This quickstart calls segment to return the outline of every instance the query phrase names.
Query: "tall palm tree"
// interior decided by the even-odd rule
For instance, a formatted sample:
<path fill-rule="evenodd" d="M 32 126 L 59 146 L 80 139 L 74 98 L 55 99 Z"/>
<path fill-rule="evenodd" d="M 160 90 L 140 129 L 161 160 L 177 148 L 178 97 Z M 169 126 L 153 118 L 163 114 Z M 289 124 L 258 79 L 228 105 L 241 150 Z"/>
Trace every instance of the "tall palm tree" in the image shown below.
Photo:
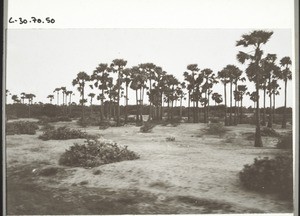
<path fill-rule="evenodd" d="M 91 80 L 94 81 L 94 86 L 100 90 L 101 92 L 97 97 L 100 99 L 101 103 L 101 112 L 100 116 L 101 122 L 104 118 L 104 106 L 105 92 L 108 88 L 109 78 L 109 72 L 111 72 L 110 66 L 109 68 L 107 64 L 100 63 L 98 66 L 93 72 L 93 73 L 91 76 Z"/>
<path fill-rule="evenodd" d="M 50 104 L 52 104 L 52 100 L 54 99 L 54 95 L 49 95 L 46 97 L 50 99 Z"/>
<path fill-rule="evenodd" d="M 132 72 L 130 68 L 127 68 L 123 70 L 124 79 L 125 83 L 125 124 L 127 123 L 128 119 L 128 99 L 129 101 L 128 92 L 129 84 L 130 84 L 132 80 L 131 79 L 131 74 Z"/>
<path fill-rule="evenodd" d="M 17 95 L 12 95 L 11 99 L 12 99 L 14 103 L 18 103 L 20 101 Z"/>
<path fill-rule="evenodd" d="M 78 73 L 75 79 L 73 79 L 72 84 L 74 86 L 78 85 L 77 89 L 79 92 L 81 97 L 80 102 L 80 103 L 82 107 L 82 118 L 84 118 L 84 105 L 86 101 L 85 96 L 85 88 L 86 82 L 90 80 L 90 76 L 85 72 L 84 73 L 83 71 Z"/>
<path fill-rule="evenodd" d="M 118 74 L 117 77 L 117 110 L 117 126 L 120 126 L 120 94 L 122 74 L 125 66 L 126 66 L 127 63 L 128 62 L 122 59 L 114 59 L 112 62 L 111 66 L 112 70 Z"/>
<path fill-rule="evenodd" d="M 209 110 L 208 105 L 209 107 L 209 101 L 210 95 L 212 91 L 211 90 L 214 84 L 218 83 L 217 82 L 215 75 L 211 69 L 207 68 L 205 70 L 204 68 L 201 72 L 203 79 L 205 80 L 203 85 L 202 86 L 202 92 L 203 92 L 205 96 L 203 97 L 205 98 L 204 103 L 204 123 L 207 123 L 208 121 Z"/>
<path fill-rule="evenodd" d="M 156 77 L 155 77 L 156 75 L 155 71 L 156 65 L 152 63 L 144 63 L 139 65 L 140 69 L 144 71 L 147 75 L 147 78 L 149 82 L 149 86 L 148 88 L 149 90 L 147 94 L 149 95 L 149 92 L 151 92 L 153 86 L 152 85 L 152 81 L 155 81 Z M 149 116 L 148 120 L 151 120 L 153 116 L 152 115 L 152 103 L 153 102 L 149 101 L 150 102 L 149 107 Z"/>
<path fill-rule="evenodd" d="M 240 51 L 237 56 L 238 61 L 243 64 L 249 60 L 250 62 L 246 71 L 249 80 L 255 83 L 256 90 L 258 99 L 256 109 L 256 126 L 255 141 L 254 146 L 259 147 L 263 146 L 261 138 L 260 125 L 260 118 L 259 95 L 259 89 L 262 77 L 261 71 L 261 67 L 260 63 L 262 58 L 263 52 L 261 48 L 262 45 L 267 43 L 272 36 L 273 32 L 269 32 L 260 30 L 258 31 L 253 31 L 248 34 L 242 35 L 240 40 L 237 41 L 236 46 L 250 47 L 254 49 L 254 55 Z"/>
<path fill-rule="evenodd" d="M 92 110 L 93 102 L 93 98 L 95 97 L 95 93 L 89 93 L 88 96 L 90 97 L 90 101 L 91 115 L 93 112 L 93 108 Z"/>
<path fill-rule="evenodd" d="M 215 107 L 216 105 L 217 104 L 218 104 L 222 103 L 223 99 L 222 100 L 222 95 L 216 92 L 215 92 L 213 93 L 212 94 L 212 100 L 215 101 Z"/>
<path fill-rule="evenodd" d="M 287 57 L 283 57 L 280 61 L 280 64 L 283 69 L 281 73 L 280 79 L 281 78 L 284 82 L 284 88 L 285 86 L 284 92 L 285 96 L 284 105 L 283 115 L 282 122 L 282 128 L 286 128 L 286 109 L 287 91 L 287 82 L 292 79 L 292 73 L 290 69 L 292 62 L 290 58 L 290 57 L 285 56 Z"/>
<path fill-rule="evenodd" d="M 229 124 L 227 117 L 227 83 L 229 83 L 230 82 L 229 71 L 225 66 L 221 71 L 218 72 L 218 77 L 223 84 L 224 86 L 224 96 L 225 112 L 225 118 L 224 122 L 225 126 L 228 126 Z"/>
<path fill-rule="evenodd" d="M 57 105 L 59 105 L 59 93 L 61 89 L 62 88 L 55 88 L 55 91 L 54 89 L 53 93 L 56 92 L 57 92 Z"/>
<path fill-rule="evenodd" d="M 33 98 L 36 97 L 34 94 L 30 93 L 29 94 L 25 94 L 25 99 L 28 99 L 28 115 L 29 119 L 31 115 L 31 106 L 33 103 Z"/>
<path fill-rule="evenodd" d="M 240 114 L 239 121 L 240 125 L 242 123 L 243 115 L 243 98 L 247 90 L 247 86 L 245 85 L 238 85 L 237 89 L 238 89 L 240 101 L 241 101 L 240 108 Z"/>
<path fill-rule="evenodd" d="M 199 121 L 199 117 L 198 115 L 199 109 L 198 111 L 199 103 L 198 105 L 201 95 L 200 90 L 200 86 L 203 80 L 203 79 L 201 80 L 202 77 L 198 73 L 200 69 L 199 69 L 197 64 L 189 64 L 186 69 L 190 71 L 189 77 L 187 74 L 185 77 L 188 77 L 190 82 L 191 94 L 191 99 L 193 102 L 193 122 L 196 123 Z M 196 106 L 196 111 L 195 108 L 195 104 Z M 197 79 L 198 77 L 198 80 L 195 79 Z M 197 78 L 196 77 L 197 75 Z"/>
<path fill-rule="evenodd" d="M 64 107 L 65 103 L 65 94 L 67 90 L 66 91 L 66 87 L 62 87 L 59 89 L 61 89 L 63 96 L 63 104 L 62 104 Z"/>

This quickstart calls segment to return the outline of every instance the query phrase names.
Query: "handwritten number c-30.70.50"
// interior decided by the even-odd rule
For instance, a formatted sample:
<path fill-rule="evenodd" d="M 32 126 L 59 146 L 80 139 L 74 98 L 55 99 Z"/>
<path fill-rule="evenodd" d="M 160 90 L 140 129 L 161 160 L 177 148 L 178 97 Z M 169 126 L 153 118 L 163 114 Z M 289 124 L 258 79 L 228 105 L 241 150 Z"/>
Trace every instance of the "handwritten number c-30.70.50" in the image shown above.
<path fill-rule="evenodd" d="M 37 18 L 35 17 L 31 17 L 31 19 L 28 19 L 20 17 L 17 19 L 13 19 L 11 16 L 9 19 L 9 23 L 27 24 L 29 23 L 40 24 L 46 23 L 51 24 L 55 23 L 55 19 L 48 17 L 47 17 L 44 19 Z"/>

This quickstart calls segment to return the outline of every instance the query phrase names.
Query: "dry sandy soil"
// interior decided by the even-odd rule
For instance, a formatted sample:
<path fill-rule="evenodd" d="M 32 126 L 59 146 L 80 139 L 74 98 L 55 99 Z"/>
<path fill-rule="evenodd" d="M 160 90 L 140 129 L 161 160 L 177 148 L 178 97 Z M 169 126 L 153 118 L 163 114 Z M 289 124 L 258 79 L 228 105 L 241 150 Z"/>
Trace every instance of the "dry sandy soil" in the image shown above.
<path fill-rule="evenodd" d="M 100 130 L 96 127 L 90 127 L 82 129 L 91 134 L 101 134 L 103 139 L 112 140 L 123 146 L 126 146 L 140 155 L 140 159 L 110 164 L 88 169 L 84 168 L 71 168 L 58 165 L 58 160 L 61 154 L 75 142 L 83 144 L 84 140 L 51 141 L 43 141 L 37 138 L 42 132 L 38 131 L 36 135 L 12 135 L 6 137 L 7 161 L 7 202 L 8 214 L 182 214 L 227 213 L 288 213 L 293 211 L 292 203 L 281 200 L 274 194 L 263 194 L 247 190 L 240 184 L 238 174 L 245 164 L 252 163 L 255 157 L 272 157 L 282 151 L 275 148 L 276 138 L 263 138 L 264 147 L 260 148 L 253 147 L 253 141 L 247 139 L 245 133 L 254 131 L 254 127 L 249 125 L 240 125 L 236 127 L 228 127 L 229 131 L 222 136 L 206 135 L 201 129 L 205 128 L 206 124 L 181 124 L 176 127 L 168 126 L 156 126 L 151 133 L 139 133 L 139 127 L 131 125 Z M 42 170 L 53 166 L 57 172 L 53 175 L 40 175 Z M 55 126 L 67 125 L 68 127 L 79 128 L 75 122 L 55 123 Z M 176 141 L 167 141 L 166 137 L 174 137 Z M 278 129 L 279 133 L 285 131 Z"/>

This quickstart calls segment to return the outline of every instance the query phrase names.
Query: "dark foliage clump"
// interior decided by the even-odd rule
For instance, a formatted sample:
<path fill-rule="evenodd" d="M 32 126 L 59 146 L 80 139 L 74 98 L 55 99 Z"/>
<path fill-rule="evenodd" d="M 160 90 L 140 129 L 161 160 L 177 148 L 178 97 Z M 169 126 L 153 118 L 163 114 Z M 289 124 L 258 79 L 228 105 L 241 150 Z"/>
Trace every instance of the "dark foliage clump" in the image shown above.
<path fill-rule="evenodd" d="M 39 128 L 37 124 L 38 123 L 26 121 L 14 121 L 16 122 L 12 122 L 6 123 L 6 135 L 23 134 L 27 134 L 32 135 L 36 134 L 36 130 L 40 129 Z"/>
<path fill-rule="evenodd" d="M 42 131 L 53 130 L 56 128 L 54 126 L 49 124 L 50 123 L 47 123 L 43 125 L 41 129 Z"/>
<path fill-rule="evenodd" d="M 76 129 L 71 129 L 64 126 L 65 127 L 60 127 L 56 129 L 52 129 L 44 131 L 42 135 L 39 136 L 39 139 L 46 140 L 61 140 L 74 139 L 83 138 L 87 138 L 87 133 L 81 131 Z"/>
<path fill-rule="evenodd" d="M 277 144 L 277 148 L 282 149 L 290 149 L 290 151 L 293 147 L 293 141 L 292 132 L 290 132 L 280 137 L 278 142 Z"/>
<path fill-rule="evenodd" d="M 152 130 L 155 126 L 156 125 L 150 122 L 146 122 L 143 124 L 144 125 L 140 127 L 140 132 L 144 133 L 148 133 L 152 131 Z"/>
<path fill-rule="evenodd" d="M 116 143 L 113 144 L 99 141 L 94 139 L 88 139 L 85 144 L 78 144 L 76 143 L 67 150 L 62 154 L 59 160 L 59 164 L 62 165 L 76 167 L 94 167 L 110 163 L 118 162 L 126 160 L 132 160 L 140 158 L 136 153 L 127 149 L 127 146 L 123 147 L 119 147 Z"/>
<path fill-rule="evenodd" d="M 262 127 L 261 130 L 261 136 L 277 137 L 279 136 L 279 133 L 277 132 L 272 128 L 266 127 Z"/>
<path fill-rule="evenodd" d="M 207 134 L 214 135 L 219 135 L 224 134 L 227 130 L 224 126 L 224 124 L 222 123 L 211 123 L 207 125 L 209 126 L 205 129 L 204 130 Z"/>
<path fill-rule="evenodd" d="M 59 122 L 70 122 L 73 120 L 70 117 L 66 116 L 62 116 L 52 117 L 42 116 L 41 118 L 40 116 L 38 123 L 41 124 L 45 124 Z"/>
<path fill-rule="evenodd" d="M 285 155 L 283 156 L 278 156 L 274 159 L 270 159 L 267 157 L 260 159 L 255 158 L 253 164 L 249 165 L 249 164 L 245 165 L 243 170 L 239 174 L 240 180 L 245 187 L 249 189 L 265 193 L 274 193 L 279 194 L 280 198 L 285 199 L 292 199 L 293 193 L 293 163 L 291 155 Z"/>

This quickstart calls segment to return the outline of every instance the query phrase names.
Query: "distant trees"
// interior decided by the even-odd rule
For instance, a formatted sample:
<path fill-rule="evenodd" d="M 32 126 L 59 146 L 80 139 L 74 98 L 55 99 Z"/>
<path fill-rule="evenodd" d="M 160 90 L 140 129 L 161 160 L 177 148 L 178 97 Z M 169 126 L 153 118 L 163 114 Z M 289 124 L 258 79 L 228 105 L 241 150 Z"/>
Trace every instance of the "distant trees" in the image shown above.
<path fill-rule="evenodd" d="M 162 120 L 167 112 L 167 120 L 173 120 L 176 116 L 181 118 L 187 116 L 189 122 L 197 123 L 201 122 L 208 123 L 211 115 L 210 110 L 214 110 L 209 106 L 212 99 L 216 107 L 224 101 L 224 122 L 226 126 L 236 125 L 243 122 L 243 105 L 246 92 L 250 90 L 248 94 L 253 102 L 256 109 L 256 133 L 254 146 L 258 147 L 262 145 L 260 131 L 260 124 L 272 127 L 275 117 L 276 96 L 280 93 L 280 82 L 284 82 L 284 106 L 282 120 L 282 128 L 286 128 L 287 114 L 287 82 L 293 78 L 290 68 L 292 63 L 290 57 L 283 57 L 280 61 L 280 68 L 276 62 L 277 58 L 276 54 L 270 54 L 264 55 L 262 47 L 271 37 L 274 32 L 260 31 L 253 31 L 240 37 L 235 46 L 245 48 L 237 54 L 237 60 L 248 67 L 243 71 L 233 64 L 228 64 L 217 73 L 209 68 L 200 69 L 198 64 L 188 64 L 181 80 L 163 70 L 163 68 L 151 62 L 143 63 L 128 67 L 125 59 L 115 59 L 110 63 L 101 63 L 89 74 L 83 71 L 78 73 L 76 78 L 72 80 L 72 85 L 77 87 L 80 97 L 79 102 L 82 108 L 82 118 L 84 118 L 84 108 L 87 101 L 86 96 L 90 98 L 89 106 L 97 107 L 92 103 L 95 97 L 100 103 L 100 109 L 94 112 L 91 107 L 91 116 L 99 115 L 101 121 L 114 119 L 119 127 L 124 117 L 124 124 L 128 123 L 130 114 L 136 116 L 136 123 L 144 122 L 143 114 L 149 114 L 148 120 Z M 72 98 L 73 92 L 64 87 L 54 88 L 53 94 L 47 96 L 51 105 L 56 96 L 56 110 L 60 111 L 63 105 L 63 115 L 69 106 L 71 110 Z M 28 99 L 28 94 L 22 92 L 19 99 L 18 95 L 12 95 L 11 99 L 15 103 L 32 104 L 32 99 Z M 246 79 L 243 74 L 247 74 L 247 79 L 255 85 L 255 91 L 249 86 L 240 84 Z M 223 84 L 224 92 L 215 92 L 215 84 L 219 83 Z M 260 101 L 263 101 L 262 115 L 260 115 Z M 130 98 L 130 91 L 134 92 L 135 100 L 131 101 L 134 97 Z M 183 102 L 187 98 L 187 110 L 183 106 Z M 93 93 L 87 92 L 86 86 L 90 86 Z M 124 96 L 124 110 L 121 105 Z M 259 100 L 262 93 L 264 100 Z M 62 93 L 62 104 L 59 98 Z M 223 107 L 218 108 L 223 111 Z M 6 91 L 7 95 L 11 93 Z M 269 105 L 266 104 L 269 99 Z"/>

